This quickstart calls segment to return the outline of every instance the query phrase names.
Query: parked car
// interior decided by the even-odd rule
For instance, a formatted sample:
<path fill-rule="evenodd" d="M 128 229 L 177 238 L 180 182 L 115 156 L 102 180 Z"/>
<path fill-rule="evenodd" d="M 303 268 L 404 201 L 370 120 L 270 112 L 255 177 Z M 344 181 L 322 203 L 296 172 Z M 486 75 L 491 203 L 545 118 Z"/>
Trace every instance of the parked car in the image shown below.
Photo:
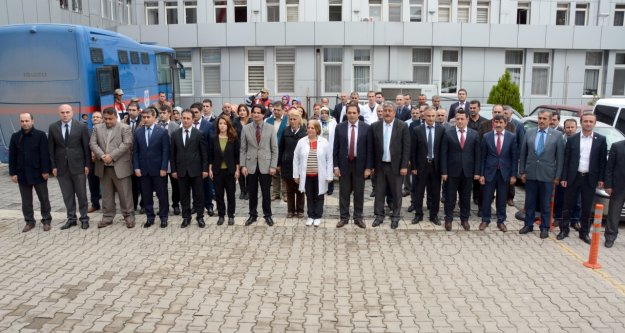
<path fill-rule="evenodd" d="M 487 119 L 492 119 L 492 111 L 493 105 L 491 104 L 481 104 L 480 109 L 480 116 L 481 116 Z M 517 120 L 521 120 L 523 117 L 517 110 L 513 109 L 512 108 L 513 112 L 512 117 Z"/>
<path fill-rule="evenodd" d="M 559 113 L 561 117 L 565 116 L 580 117 L 584 112 L 588 111 L 592 111 L 593 107 L 588 105 L 538 105 L 528 116 L 537 116 L 541 110 L 546 110 Z"/>
<path fill-rule="evenodd" d="M 597 101 L 593 110 L 597 118 L 597 120 L 610 125 L 616 128 L 622 132 L 625 132 L 625 98 L 609 98 L 607 99 L 601 99 Z"/>
<path fill-rule="evenodd" d="M 607 145 L 609 150 L 613 143 L 625 140 L 625 136 L 622 132 L 608 124 L 597 121 L 594 131 L 597 133 L 605 136 Z M 603 204 L 604 208 L 603 215 L 607 216 L 609 205 L 609 195 L 602 189 L 597 188 L 594 201 L 595 204 Z M 529 116 L 522 119 L 525 129 L 534 128 L 538 126 L 537 115 L 533 116 Z M 578 133 L 581 129 L 579 118 L 567 116 L 561 116 L 561 124 L 564 124 L 564 121 L 568 119 L 576 119 L 578 123 Z M 621 210 L 621 215 L 620 217 L 621 221 L 625 221 L 625 205 Z"/>

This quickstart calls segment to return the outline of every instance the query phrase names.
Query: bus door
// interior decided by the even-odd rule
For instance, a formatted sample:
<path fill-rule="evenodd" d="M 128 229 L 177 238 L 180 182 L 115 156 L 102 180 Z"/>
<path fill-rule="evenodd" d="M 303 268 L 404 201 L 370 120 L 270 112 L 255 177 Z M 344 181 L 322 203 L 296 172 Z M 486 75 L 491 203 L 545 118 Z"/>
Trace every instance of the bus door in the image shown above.
<path fill-rule="evenodd" d="M 118 66 L 104 66 L 96 69 L 97 82 L 98 86 L 99 102 L 100 109 L 102 110 L 105 108 L 114 106 L 114 93 L 115 89 L 120 88 Z"/>

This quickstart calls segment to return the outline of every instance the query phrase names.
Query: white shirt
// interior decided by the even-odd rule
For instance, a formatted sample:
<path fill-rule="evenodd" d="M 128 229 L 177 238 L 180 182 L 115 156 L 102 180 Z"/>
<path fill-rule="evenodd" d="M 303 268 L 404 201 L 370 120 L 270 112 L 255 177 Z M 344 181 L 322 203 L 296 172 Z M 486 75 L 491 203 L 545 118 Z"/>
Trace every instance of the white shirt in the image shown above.
<path fill-rule="evenodd" d="M 151 127 L 145 126 L 145 133 L 146 145 L 150 146 L 149 145 L 148 131 L 149 133 L 150 131 L 150 137 L 153 134 L 155 125 L 149 126 Z M 150 129 L 149 131 L 147 130 Z"/>
<path fill-rule="evenodd" d="M 495 130 L 493 130 L 494 134 L 494 139 L 495 147 L 497 147 L 497 142 L 498 138 L 497 131 Z M 501 146 L 503 147 L 504 140 L 505 134 L 505 130 L 502 130 L 501 133 Z"/>
<path fill-rule="evenodd" d="M 578 171 L 579 172 L 585 173 L 589 171 L 589 166 L 590 156 L 593 139 L 593 132 L 588 136 L 584 136 L 583 133 L 580 133 L 580 158 L 579 162 Z"/>
<path fill-rule="evenodd" d="M 383 129 L 383 141 L 384 139 L 384 134 L 388 129 L 388 134 L 389 138 L 388 143 L 383 142 L 383 162 L 391 162 L 390 155 L 390 141 L 391 143 L 393 125 L 394 121 L 390 122 L 392 123 L 387 123 L 383 120 L 382 119 Z M 388 152 L 388 158 L 384 160 L 384 156 L 385 156 L 384 152 Z"/>
<path fill-rule="evenodd" d="M 354 157 L 358 156 L 357 155 L 357 146 L 358 134 L 358 130 L 359 126 L 358 125 L 358 121 L 354 124 L 353 124 L 348 121 L 348 129 L 347 133 L 348 141 L 348 155 L 349 153 L 349 149 L 351 142 L 351 136 L 352 126 L 355 126 L 354 131 L 355 129 L 354 146 Z"/>
<path fill-rule="evenodd" d="M 365 123 L 370 124 L 369 125 L 378 120 L 377 117 L 377 113 L 374 108 L 374 112 L 371 112 L 369 106 L 365 107 L 359 104 L 359 110 L 361 117 L 362 115 L 365 122 Z M 341 123 L 343 119 L 346 115 L 346 106 L 343 106 L 339 119 L 335 119 L 337 123 Z"/>

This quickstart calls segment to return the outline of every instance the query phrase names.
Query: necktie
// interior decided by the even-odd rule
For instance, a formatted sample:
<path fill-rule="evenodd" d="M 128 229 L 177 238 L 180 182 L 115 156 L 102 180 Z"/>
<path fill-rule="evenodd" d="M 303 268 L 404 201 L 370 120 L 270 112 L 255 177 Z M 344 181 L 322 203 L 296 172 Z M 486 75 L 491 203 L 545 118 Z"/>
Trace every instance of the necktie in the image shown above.
<path fill-rule="evenodd" d="M 460 137 L 460 144 L 462 150 L 464 147 L 465 142 L 464 129 L 460 129 L 461 136 Z"/>
<path fill-rule="evenodd" d="M 539 130 L 539 135 L 540 135 L 536 151 L 536 155 L 539 156 L 541 155 L 544 150 L 545 138 L 544 136 L 545 134 L 543 130 L 541 130 L 540 132 Z"/>
<path fill-rule="evenodd" d="M 160 122 L 160 126 L 163 128 L 167 128 L 168 124 L 165 122 Z"/>
<path fill-rule="evenodd" d="M 349 161 L 354 160 L 355 156 L 355 125 L 351 125 L 351 131 L 349 148 L 348 157 Z"/>
<path fill-rule="evenodd" d="M 497 154 L 500 155 L 501 155 L 501 147 L 502 149 L 501 137 L 502 133 L 498 131 L 497 134 Z"/>
<path fill-rule="evenodd" d="M 65 126 L 65 133 L 64 140 L 66 145 L 68 144 L 69 138 L 69 124 L 66 123 Z"/>
<path fill-rule="evenodd" d="M 256 127 L 256 138 L 257 144 L 260 144 L 261 136 L 260 126 L 258 124 Z"/>
<path fill-rule="evenodd" d="M 383 141 L 384 139 L 383 156 L 383 161 L 390 161 L 390 151 L 389 153 L 390 146 L 389 148 L 390 142 L 390 126 L 389 124 L 385 124 Z"/>
<path fill-rule="evenodd" d="M 133 132 L 135 129 L 135 122 L 133 119 L 131 122 L 131 128 Z"/>
<path fill-rule="evenodd" d="M 185 142 L 184 146 L 186 147 L 190 139 L 189 132 L 189 130 L 187 129 L 185 130 L 186 136 Z"/>
<path fill-rule="evenodd" d="M 147 127 L 147 140 L 146 145 L 149 145 L 149 140 L 150 142 L 152 128 L 151 127 Z"/>
<path fill-rule="evenodd" d="M 432 126 L 428 126 L 427 146 L 428 152 L 428 159 L 433 159 L 433 145 L 432 130 Z"/>

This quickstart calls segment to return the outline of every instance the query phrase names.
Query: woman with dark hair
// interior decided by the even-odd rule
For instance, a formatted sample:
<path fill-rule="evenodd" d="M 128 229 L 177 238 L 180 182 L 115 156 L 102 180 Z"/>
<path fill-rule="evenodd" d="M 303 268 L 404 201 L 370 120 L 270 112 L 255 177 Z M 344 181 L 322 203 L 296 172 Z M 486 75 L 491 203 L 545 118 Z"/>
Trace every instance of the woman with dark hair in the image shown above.
<path fill-rule="evenodd" d="M 281 170 L 281 177 L 285 180 L 286 186 L 287 210 L 287 218 L 291 218 L 295 216 L 302 219 L 304 215 L 304 202 L 305 198 L 304 194 L 298 191 L 298 186 L 293 179 L 293 154 L 299 140 L 307 135 L 306 128 L 302 123 L 300 114 L 298 110 L 291 110 L 288 114 L 288 121 L 289 125 L 284 130 L 282 140 L 280 140 L 279 151 L 278 166 Z"/>
<path fill-rule="evenodd" d="M 239 177 L 240 173 L 239 168 L 240 140 L 235 129 L 230 121 L 229 117 L 222 115 L 215 120 L 216 126 L 216 132 L 215 137 L 210 140 L 209 151 L 209 177 L 213 180 L 215 188 L 215 198 L 217 203 L 218 217 L 217 225 L 223 225 L 226 208 L 224 198 L 224 191 L 227 197 L 227 201 L 228 225 L 233 225 L 236 204 L 235 199 L 235 182 Z"/>
<path fill-rule="evenodd" d="M 240 139 L 242 129 L 250 120 L 250 113 L 248 107 L 244 104 L 240 104 L 237 109 L 237 113 L 238 117 L 234 118 L 233 125 L 236 130 L 238 136 Z M 246 177 L 241 174 L 238 180 L 240 190 L 240 194 L 239 199 L 246 200 L 250 198 L 247 192 L 246 181 Z"/>

